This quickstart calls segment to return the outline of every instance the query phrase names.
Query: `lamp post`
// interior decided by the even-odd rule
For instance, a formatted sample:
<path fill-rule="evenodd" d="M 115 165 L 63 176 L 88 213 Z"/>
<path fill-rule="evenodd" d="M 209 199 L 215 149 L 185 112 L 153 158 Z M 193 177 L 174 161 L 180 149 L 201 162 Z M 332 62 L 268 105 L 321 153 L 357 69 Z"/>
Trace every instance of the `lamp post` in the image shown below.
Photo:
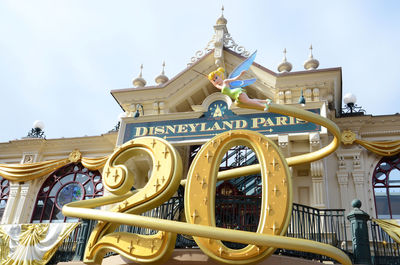
<path fill-rule="evenodd" d="M 342 108 L 341 112 L 341 116 L 360 116 L 365 114 L 365 110 L 358 106 L 356 104 L 357 99 L 355 95 L 351 93 L 348 93 L 344 95 L 343 99 L 344 105 L 345 103 L 345 108 Z"/>
<path fill-rule="evenodd" d="M 42 121 L 38 120 L 37 120 L 33 123 L 33 127 L 30 132 L 29 131 L 27 137 L 30 138 L 40 138 L 45 139 L 44 130 L 45 125 L 44 124 Z"/>
<path fill-rule="evenodd" d="M 355 104 L 357 100 L 356 96 L 355 95 L 351 93 L 346 93 L 343 99 L 343 100 L 346 105 L 350 110 L 350 113 L 353 113 L 353 111 Z"/>
<path fill-rule="evenodd" d="M 117 123 L 112 130 L 109 131 L 109 133 L 111 132 L 115 132 L 119 130 L 120 128 L 121 123 L 122 119 L 122 118 L 126 117 L 126 113 L 124 112 L 123 112 L 119 114 L 117 118 L 118 122 Z"/>

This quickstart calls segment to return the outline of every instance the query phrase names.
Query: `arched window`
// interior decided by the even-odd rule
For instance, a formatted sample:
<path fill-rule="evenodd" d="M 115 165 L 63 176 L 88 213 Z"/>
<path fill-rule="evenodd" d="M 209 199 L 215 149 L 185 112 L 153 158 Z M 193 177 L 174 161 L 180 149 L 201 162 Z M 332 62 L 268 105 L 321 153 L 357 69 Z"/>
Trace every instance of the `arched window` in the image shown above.
<path fill-rule="evenodd" d="M 10 189 L 9 185 L 10 185 L 8 180 L 3 178 L 0 175 L 0 221 L 4 213 L 7 202 L 9 195 Z"/>
<path fill-rule="evenodd" d="M 400 155 L 390 157 L 385 157 L 379 162 L 374 171 L 373 178 L 373 186 L 376 210 L 376 214 L 377 218 L 384 219 L 400 219 Z"/>
<path fill-rule="evenodd" d="M 81 164 L 78 163 L 66 165 L 50 175 L 45 181 L 38 193 L 31 221 L 32 223 L 45 222 L 70 222 L 77 221 L 77 219 L 63 216 L 61 210 L 63 205 L 73 201 L 95 198 L 103 195 L 103 189 L 102 178 L 99 171 L 90 171 Z"/>

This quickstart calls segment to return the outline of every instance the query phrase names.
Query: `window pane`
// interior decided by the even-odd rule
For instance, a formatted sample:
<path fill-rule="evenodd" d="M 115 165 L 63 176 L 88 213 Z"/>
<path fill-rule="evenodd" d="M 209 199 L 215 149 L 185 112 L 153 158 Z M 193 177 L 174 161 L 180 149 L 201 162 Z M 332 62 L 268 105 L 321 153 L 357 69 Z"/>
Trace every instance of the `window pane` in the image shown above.
<path fill-rule="evenodd" d="M 78 173 L 76 177 L 76 181 L 80 183 L 83 183 L 87 181 L 88 177 L 89 176 L 79 173 Z"/>
<path fill-rule="evenodd" d="M 92 195 L 94 191 L 94 187 L 93 182 L 89 181 L 84 187 L 85 187 L 86 195 Z"/>
<path fill-rule="evenodd" d="M 377 172 L 375 176 L 378 180 L 383 180 L 387 177 L 386 176 L 385 174 L 381 172 Z"/>
<path fill-rule="evenodd" d="M 31 221 L 42 222 L 64 222 L 64 220 L 71 221 L 76 221 L 78 218 L 70 218 L 66 219 L 62 214 L 61 207 L 68 202 L 85 199 L 90 199 L 96 197 L 101 196 L 103 192 L 103 187 L 101 183 L 101 174 L 97 171 L 90 171 L 82 166 L 79 162 L 78 164 L 70 164 L 57 170 L 46 179 L 39 191 Z M 96 178 L 97 181 L 94 183 L 92 178 Z"/>
<path fill-rule="evenodd" d="M 389 179 L 389 185 L 392 186 L 400 186 L 400 170 L 394 169 L 391 172 L 390 170 Z"/>
<path fill-rule="evenodd" d="M 64 177 L 59 179 L 60 183 L 63 185 L 64 185 L 69 182 L 72 182 L 74 179 L 74 174 L 70 174 L 65 176 Z"/>
<path fill-rule="evenodd" d="M 43 216 L 43 220 L 49 220 L 51 212 L 52 208 L 53 210 L 54 204 L 54 198 L 48 198 L 45 203 L 44 213 Z"/>
<path fill-rule="evenodd" d="M 57 193 L 61 186 L 60 182 L 57 181 L 51 190 L 49 196 L 50 196 L 54 197 Z"/>
<path fill-rule="evenodd" d="M 378 218 L 386 219 L 390 219 L 390 216 L 389 205 L 386 190 L 386 188 L 374 188 L 375 192 L 376 206 Z"/>
<path fill-rule="evenodd" d="M 384 170 L 389 170 L 391 168 L 390 164 L 389 164 L 385 162 L 384 162 L 380 164 L 380 168 Z"/>
<path fill-rule="evenodd" d="M 398 188 L 389 188 L 390 204 L 391 204 L 392 218 L 395 219 L 399 219 L 400 217 L 400 187 Z"/>

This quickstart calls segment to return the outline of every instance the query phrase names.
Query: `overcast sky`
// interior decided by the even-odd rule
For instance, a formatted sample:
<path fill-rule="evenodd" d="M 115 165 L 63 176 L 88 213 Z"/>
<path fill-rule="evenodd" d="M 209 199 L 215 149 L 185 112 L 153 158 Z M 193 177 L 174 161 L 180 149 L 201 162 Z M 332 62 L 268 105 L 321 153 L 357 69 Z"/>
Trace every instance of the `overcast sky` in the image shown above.
<path fill-rule="evenodd" d="M 1 91 L 0 112 L 0 143 L 26 136 L 35 120 L 44 121 L 46 138 L 76 137 L 106 133 L 114 127 L 121 109 L 110 94 L 110 90 L 132 87 L 131 80 L 139 74 L 140 64 L 144 64 L 143 75 L 149 85 L 155 84 L 154 78 L 161 72 L 162 60 L 166 61 L 166 74 L 170 79 L 184 69 L 196 51 L 205 47 L 213 34 L 213 26 L 221 12 L 221 4 L 225 6 L 224 14 L 228 21 L 228 29 L 236 42 L 250 51 L 258 50 L 256 62 L 274 71 L 282 59 L 282 49 L 287 48 L 287 58 L 293 65 L 293 71 L 301 71 L 309 52 L 308 47 L 312 42 L 314 57 L 320 61 L 320 68 L 343 67 L 343 93 L 352 92 L 357 95 L 357 104 L 363 107 L 368 114 L 381 115 L 399 113 L 400 91 L 400 1 L 337 0 L 333 1 L 231 1 L 202 0 L 198 1 L 171 0 L 167 1 L 143 0 L 133 1 L 67 0 L 31 1 L 1 0 L 0 5 L 0 87 Z"/>

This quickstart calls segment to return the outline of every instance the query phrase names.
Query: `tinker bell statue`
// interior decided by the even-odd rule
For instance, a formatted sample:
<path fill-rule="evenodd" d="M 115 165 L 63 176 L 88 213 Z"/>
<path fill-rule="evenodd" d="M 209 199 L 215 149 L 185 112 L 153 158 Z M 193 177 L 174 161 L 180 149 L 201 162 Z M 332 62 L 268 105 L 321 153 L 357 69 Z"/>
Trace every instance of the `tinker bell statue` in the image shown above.
<path fill-rule="evenodd" d="M 225 68 L 220 67 L 216 70 L 212 72 L 207 76 L 211 83 L 217 88 L 222 91 L 220 93 L 227 95 L 237 102 L 243 105 L 248 105 L 252 107 L 263 108 L 261 109 L 267 110 L 271 100 L 253 99 L 249 98 L 245 91 L 243 87 L 253 84 L 256 80 L 255 78 L 251 79 L 243 80 L 239 80 L 246 72 L 252 64 L 255 58 L 257 50 L 233 70 L 227 79 L 225 79 Z"/>

